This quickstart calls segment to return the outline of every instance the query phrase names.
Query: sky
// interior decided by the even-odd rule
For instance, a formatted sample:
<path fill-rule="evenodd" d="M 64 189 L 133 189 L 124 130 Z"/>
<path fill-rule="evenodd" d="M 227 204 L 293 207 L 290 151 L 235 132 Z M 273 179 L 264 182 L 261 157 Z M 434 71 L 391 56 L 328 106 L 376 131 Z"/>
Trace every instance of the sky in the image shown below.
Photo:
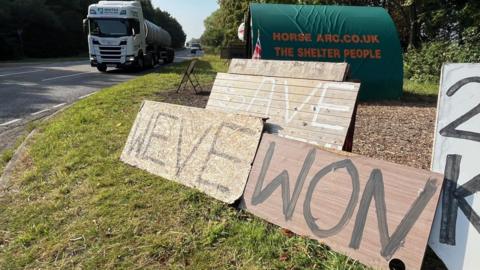
<path fill-rule="evenodd" d="M 200 38 L 204 30 L 204 20 L 216 10 L 219 8 L 216 0 L 152 0 L 152 4 L 156 7 L 168 12 L 179 21 L 187 35 L 187 42 L 192 38 Z"/>

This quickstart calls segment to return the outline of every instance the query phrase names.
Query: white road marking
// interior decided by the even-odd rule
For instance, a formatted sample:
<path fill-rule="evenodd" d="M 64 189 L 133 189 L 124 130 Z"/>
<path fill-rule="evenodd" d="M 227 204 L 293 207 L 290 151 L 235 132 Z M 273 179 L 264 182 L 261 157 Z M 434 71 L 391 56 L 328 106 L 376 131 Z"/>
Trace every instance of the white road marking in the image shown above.
<path fill-rule="evenodd" d="M 67 104 L 66 103 L 63 103 L 56 105 L 51 108 L 58 108 L 63 106 Z"/>
<path fill-rule="evenodd" d="M 37 70 L 33 71 L 20 72 L 5 74 L 1 74 L 0 77 L 3 77 L 17 75 L 26 74 L 40 72 L 45 70 Z"/>
<path fill-rule="evenodd" d="M 45 112 L 50 111 L 50 109 L 45 109 L 31 114 L 33 116 L 35 116 L 41 114 Z"/>
<path fill-rule="evenodd" d="M 0 126 L 7 126 L 13 124 L 22 120 L 23 119 L 15 119 L 13 120 L 12 120 L 8 122 L 6 122 L 2 124 L 0 124 Z"/>
<path fill-rule="evenodd" d="M 60 79 L 71 77 L 79 76 L 84 75 L 90 74 L 94 72 L 83 72 L 85 73 L 80 73 L 68 75 L 56 77 L 44 79 L 43 78 L 42 82 L 55 80 Z"/>
<path fill-rule="evenodd" d="M 94 93 L 96 92 L 92 93 L 82 96 L 78 98 L 79 100 L 84 99 L 94 94 L 96 94 Z"/>

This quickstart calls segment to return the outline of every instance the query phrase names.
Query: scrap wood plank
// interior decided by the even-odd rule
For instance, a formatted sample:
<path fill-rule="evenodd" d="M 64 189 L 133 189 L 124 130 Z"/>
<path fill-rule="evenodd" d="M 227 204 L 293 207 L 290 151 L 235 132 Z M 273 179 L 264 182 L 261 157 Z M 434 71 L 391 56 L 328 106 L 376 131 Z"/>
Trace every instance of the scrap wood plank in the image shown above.
<path fill-rule="evenodd" d="M 479 164 L 480 142 L 480 64 L 447 64 L 443 65 L 440 87 L 437 122 L 432 167 L 432 171 L 444 172 L 446 177 L 441 203 L 438 208 L 429 243 L 432 248 L 449 269 L 477 270 L 480 266 L 480 168 Z"/>
<path fill-rule="evenodd" d="M 344 149 L 347 133 L 352 123 L 352 116 L 355 109 L 360 84 L 356 83 L 344 82 L 333 82 L 314 80 L 243 75 L 218 73 L 207 105 L 207 109 L 234 113 L 233 112 L 265 118 L 268 118 L 266 126 L 267 131 L 280 136 L 340 150 Z"/>
<path fill-rule="evenodd" d="M 232 59 L 230 64 L 228 73 L 233 74 L 253 75 L 292 78 L 310 79 L 330 81 L 345 81 L 349 67 L 348 63 L 313 62 L 299 61 L 264 60 L 240 59 Z"/>
<path fill-rule="evenodd" d="M 201 109 L 149 101 L 145 101 L 136 119 L 121 157 L 122 161 L 152 173 L 200 190 L 217 199 L 227 203 L 231 203 L 240 198 L 243 192 L 259 142 L 263 127 L 263 120 L 259 118 L 241 115 L 209 111 Z"/>
<path fill-rule="evenodd" d="M 270 134 L 264 134 L 243 197 L 242 206 L 252 213 L 274 224 L 325 243 L 334 249 L 377 269 L 389 269 L 389 264 L 403 265 L 408 269 L 420 269 L 425 251 L 441 188 L 443 175 L 340 152 L 326 151 L 311 145 L 278 137 Z"/>

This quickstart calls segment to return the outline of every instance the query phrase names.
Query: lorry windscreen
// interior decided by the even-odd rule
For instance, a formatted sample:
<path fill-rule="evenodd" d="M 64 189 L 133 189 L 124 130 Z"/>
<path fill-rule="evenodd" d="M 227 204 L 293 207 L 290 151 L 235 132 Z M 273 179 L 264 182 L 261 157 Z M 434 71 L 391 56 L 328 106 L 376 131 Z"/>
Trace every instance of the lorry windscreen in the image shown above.
<path fill-rule="evenodd" d="M 132 28 L 134 24 L 133 20 L 127 19 L 96 18 L 94 19 L 90 19 L 90 34 L 95 36 L 104 37 L 112 37 L 131 36 L 133 33 Z"/>

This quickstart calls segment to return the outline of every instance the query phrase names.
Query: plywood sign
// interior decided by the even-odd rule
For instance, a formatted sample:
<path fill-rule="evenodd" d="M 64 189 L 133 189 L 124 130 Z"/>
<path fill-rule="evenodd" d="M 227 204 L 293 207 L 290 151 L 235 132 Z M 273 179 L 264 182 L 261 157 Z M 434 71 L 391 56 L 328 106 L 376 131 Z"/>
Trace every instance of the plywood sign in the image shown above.
<path fill-rule="evenodd" d="M 360 85 L 356 83 L 338 82 L 255 76 L 219 73 L 216 79 L 206 109 L 230 112 L 236 112 L 259 117 L 268 118 L 266 128 L 269 133 L 277 134 L 280 136 L 340 150 L 343 148 L 348 130 L 351 124 Z"/>
<path fill-rule="evenodd" d="M 261 60 L 240 59 L 232 59 L 230 64 L 228 73 L 233 74 L 253 75 L 264 76 L 278 77 L 293 78 L 310 79 L 332 81 L 336 81 L 341 82 L 346 78 L 349 65 L 346 63 L 312 62 L 298 61 Z"/>
<path fill-rule="evenodd" d="M 122 161 L 160 176 L 198 189 L 217 199 L 227 203 L 231 203 L 240 198 L 243 192 L 259 142 L 264 122 L 259 118 L 208 111 L 201 109 L 148 101 L 145 101 L 132 129 L 121 157 Z"/>
<path fill-rule="evenodd" d="M 248 211 L 273 223 L 301 235 L 305 235 L 325 243 L 334 249 L 377 269 L 388 269 L 392 265 L 399 269 L 420 269 L 440 192 L 443 175 L 353 155 L 347 156 L 340 153 L 328 152 L 307 144 L 270 135 L 264 135 L 251 172 L 244 195 L 244 205 Z"/>
<path fill-rule="evenodd" d="M 445 173 L 445 182 L 441 202 L 439 206 L 429 242 L 432 248 L 445 263 L 449 269 L 479 269 L 480 265 L 480 138 L 480 64 L 448 64 L 443 67 L 439 99 L 438 115 L 433 158 L 433 170 Z"/>

